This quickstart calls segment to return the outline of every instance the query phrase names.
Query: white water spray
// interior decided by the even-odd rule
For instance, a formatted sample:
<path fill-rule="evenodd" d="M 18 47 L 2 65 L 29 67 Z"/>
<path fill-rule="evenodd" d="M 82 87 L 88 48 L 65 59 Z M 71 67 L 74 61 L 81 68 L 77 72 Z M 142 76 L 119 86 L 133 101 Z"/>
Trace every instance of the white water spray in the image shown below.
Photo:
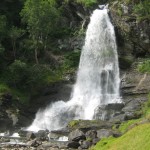
<path fill-rule="evenodd" d="M 36 117 L 32 124 L 27 130 L 37 131 L 41 129 L 57 130 L 65 126 L 70 120 L 75 119 L 89 119 L 89 120 L 93 119 L 95 109 L 99 106 L 104 104 L 115 103 L 120 103 L 121 101 L 119 93 L 119 85 L 120 83 L 118 62 L 117 49 L 115 37 L 114 28 L 110 21 L 107 11 L 109 11 L 106 9 L 102 10 L 95 10 L 91 16 L 91 20 L 86 33 L 85 45 L 83 47 L 81 55 L 80 60 L 79 68 L 77 76 L 77 80 L 73 90 L 71 99 L 67 102 L 59 101 L 54 103 L 49 106 L 44 110 L 39 110 L 36 115 Z"/>

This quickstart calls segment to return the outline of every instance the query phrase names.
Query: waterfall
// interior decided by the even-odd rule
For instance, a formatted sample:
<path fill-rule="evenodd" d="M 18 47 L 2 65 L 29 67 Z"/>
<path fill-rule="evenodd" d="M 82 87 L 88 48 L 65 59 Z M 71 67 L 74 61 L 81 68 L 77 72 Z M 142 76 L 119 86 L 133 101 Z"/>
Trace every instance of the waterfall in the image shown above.
<path fill-rule="evenodd" d="M 77 75 L 77 80 L 74 86 L 70 100 L 68 102 L 60 101 L 51 104 L 44 110 L 39 110 L 36 115 L 36 117 L 32 124 L 28 129 L 29 130 L 37 131 L 41 129 L 56 130 L 61 128 L 65 126 L 70 120 L 75 119 L 87 119 L 91 120 L 94 116 L 94 112 L 97 107 L 105 104 L 114 103 L 120 103 L 121 101 L 119 93 L 119 86 L 120 82 L 119 75 L 118 59 L 116 41 L 115 37 L 114 28 L 110 21 L 107 11 L 107 9 L 100 10 L 96 9 L 93 13 L 89 24 L 87 30 L 86 34 L 85 43 L 82 49 L 82 53 L 81 54 L 79 67 Z"/>

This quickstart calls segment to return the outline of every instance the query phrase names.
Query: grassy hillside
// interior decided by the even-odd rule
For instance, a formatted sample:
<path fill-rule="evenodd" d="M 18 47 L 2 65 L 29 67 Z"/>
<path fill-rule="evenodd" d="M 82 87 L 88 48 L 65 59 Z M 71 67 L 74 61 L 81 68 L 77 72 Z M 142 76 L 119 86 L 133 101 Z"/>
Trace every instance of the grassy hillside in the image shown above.
<path fill-rule="evenodd" d="M 124 122 L 121 124 L 118 130 L 123 133 L 124 133 L 121 137 L 117 138 L 111 137 L 103 139 L 99 142 L 98 142 L 96 146 L 91 148 L 91 150 L 149 150 L 150 148 L 150 93 L 148 96 L 149 100 L 145 103 L 141 111 L 143 112 L 143 114 L 142 118 L 131 120 Z"/>
<path fill-rule="evenodd" d="M 135 127 L 119 138 L 116 139 L 111 137 L 110 138 L 101 140 L 92 150 L 149 150 L 150 148 L 150 124 L 148 123 L 144 124 L 142 124 L 138 126 Z"/>

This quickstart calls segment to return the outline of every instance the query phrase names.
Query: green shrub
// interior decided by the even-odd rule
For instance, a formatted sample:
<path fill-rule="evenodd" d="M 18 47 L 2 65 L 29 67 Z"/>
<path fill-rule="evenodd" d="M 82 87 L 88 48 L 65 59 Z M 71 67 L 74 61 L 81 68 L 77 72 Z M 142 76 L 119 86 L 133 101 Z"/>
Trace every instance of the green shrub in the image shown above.
<path fill-rule="evenodd" d="M 142 109 L 143 111 L 143 113 L 145 117 L 149 115 L 150 115 L 150 92 L 148 95 L 148 101 L 144 103 L 144 105 Z"/>
<path fill-rule="evenodd" d="M 0 94 L 2 94 L 10 92 L 10 89 L 6 84 L 0 83 Z"/>
<path fill-rule="evenodd" d="M 29 104 L 30 94 L 24 91 L 17 89 L 13 89 L 15 88 L 11 89 L 11 92 L 13 96 L 13 102 L 14 106 L 16 104 L 18 104 L 18 102 L 22 104 L 27 105 Z"/>
<path fill-rule="evenodd" d="M 150 73 L 150 60 L 148 60 L 150 59 L 146 60 L 138 65 L 138 71 L 144 73 Z"/>
<path fill-rule="evenodd" d="M 93 6 L 93 5 L 97 3 L 97 0 L 73 0 L 76 2 L 80 4 L 82 4 L 87 7 Z M 70 0 L 65 0 L 66 3 L 70 2 Z"/>
<path fill-rule="evenodd" d="M 38 87 L 36 88 L 41 87 L 47 85 L 52 82 L 57 82 L 55 81 L 61 80 L 60 76 L 56 74 L 56 73 L 52 71 L 49 65 L 33 65 L 35 66 L 31 66 L 29 70 L 29 75 L 27 84 L 32 88 Z"/>
<path fill-rule="evenodd" d="M 63 66 L 64 70 L 65 69 L 77 68 L 79 64 L 80 54 L 82 52 L 78 51 L 73 51 L 75 52 L 71 52 L 65 55 Z"/>
<path fill-rule="evenodd" d="M 7 75 L 7 78 L 5 78 L 6 82 L 7 83 L 11 86 L 13 86 L 17 88 L 17 87 L 20 88 L 24 87 L 28 77 L 28 67 L 26 63 L 19 60 L 15 60 L 8 68 L 7 73 L 6 71 Z"/>
<path fill-rule="evenodd" d="M 70 126 L 68 127 L 74 127 L 79 124 L 79 120 L 74 120 L 70 121 L 68 125 Z"/>
<path fill-rule="evenodd" d="M 140 121 L 138 120 L 140 119 L 134 119 L 136 120 L 131 120 L 121 123 L 121 125 L 119 127 L 119 131 L 123 133 L 127 131 L 130 125 L 131 126 L 133 124 L 134 124 Z"/>
<path fill-rule="evenodd" d="M 137 14 L 137 19 L 140 21 L 145 19 L 149 19 L 150 21 L 150 1 L 148 0 L 142 0 L 144 1 L 140 1 L 140 3 L 135 5 L 134 8 L 134 13 Z"/>
<path fill-rule="evenodd" d="M 9 85 L 9 86 L 13 88 L 18 89 L 25 91 L 29 91 L 31 92 L 35 91 L 41 87 L 45 86 L 51 83 L 52 82 L 54 82 L 61 79 L 60 78 L 54 71 L 52 71 L 49 65 L 44 65 L 40 64 L 38 65 L 26 64 L 26 63 L 19 60 L 15 60 L 9 67 L 7 71 L 5 72 L 3 76 L 5 83 Z"/>

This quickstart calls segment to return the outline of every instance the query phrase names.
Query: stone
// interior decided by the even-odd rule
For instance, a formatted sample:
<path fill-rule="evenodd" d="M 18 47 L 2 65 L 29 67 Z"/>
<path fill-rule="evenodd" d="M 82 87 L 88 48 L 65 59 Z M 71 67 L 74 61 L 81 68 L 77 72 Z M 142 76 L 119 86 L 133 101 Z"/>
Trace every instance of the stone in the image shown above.
<path fill-rule="evenodd" d="M 2 97 L 2 105 L 5 106 L 10 106 L 12 103 L 12 95 L 9 93 L 5 93 L 7 94 L 3 94 Z"/>
<path fill-rule="evenodd" d="M 49 140 L 48 135 L 49 131 L 43 130 L 39 130 L 36 134 L 36 139 L 42 141 L 48 141 Z"/>
<path fill-rule="evenodd" d="M 34 147 L 37 147 L 42 144 L 42 143 L 38 141 L 35 139 L 33 140 L 29 141 L 28 140 L 27 145 Z"/>
<path fill-rule="evenodd" d="M 68 138 L 70 142 L 71 141 L 76 141 L 77 142 L 81 140 L 85 140 L 86 138 L 83 132 L 78 129 L 77 129 L 73 131 L 69 134 Z"/>
<path fill-rule="evenodd" d="M 32 140 L 36 138 L 35 134 L 32 132 L 28 132 L 26 135 L 26 139 L 29 141 L 30 140 Z"/>
<path fill-rule="evenodd" d="M 99 139 L 106 138 L 113 135 L 113 134 L 112 130 L 104 129 L 99 130 L 97 132 L 97 136 Z"/>
<path fill-rule="evenodd" d="M 22 130 L 22 129 L 18 131 L 19 136 L 22 137 L 26 137 L 28 132 L 30 131 Z"/>
<path fill-rule="evenodd" d="M 117 138 L 121 136 L 123 134 L 118 131 L 113 131 L 113 137 L 116 137 Z"/>
<path fill-rule="evenodd" d="M 77 149 L 80 145 L 78 142 L 74 141 L 69 141 L 67 145 L 69 148 L 76 148 Z"/>
<path fill-rule="evenodd" d="M 86 139 L 91 138 L 92 139 L 97 138 L 97 132 L 94 130 L 91 130 L 87 131 L 85 135 L 86 137 Z"/>
<path fill-rule="evenodd" d="M 82 145 L 81 146 L 82 149 L 87 149 L 92 146 L 92 142 L 90 141 L 83 141 Z"/>
<path fill-rule="evenodd" d="M 120 123 L 125 120 L 125 114 L 119 114 L 111 118 L 110 118 L 109 122 L 110 121 L 114 123 Z"/>
<path fill-rule="evenodd" d="M 95 145 L 97 145 L 95 144 L 101 140 L 99 138 L 95 138 L 93 139 L 92 140 L 92 144 Z"/>
<path fill-rule="evenodd" d="M 73 126 L 74 127 L 68 126 L 71 132 L 72 131 L 76 129 L 78 129 L 84 133 L 85 133 L 90 130 L 96 130 L 105 128 L 106 129 L 112 128 L 113 124 L 112 123 L 108 121 L 98 120 L 79 120 L 77 125 Z"/>
<path fill-rule="evenodd" d="M 94 118 L 96 119 L 109 120 L 115 116 L 117 113 L 117 115 L 121 113 L 122 108 L 124 107 L 124 103 L 110 103 L 110 104 L 98 106 L 95 111 Z"/>
<path fill-rule="evenodd" d="M 54 140 L 59 139 L 60 135 L 53 133 L 49 133 L 48 135 L 49 139 L 50 139 Z"/>

